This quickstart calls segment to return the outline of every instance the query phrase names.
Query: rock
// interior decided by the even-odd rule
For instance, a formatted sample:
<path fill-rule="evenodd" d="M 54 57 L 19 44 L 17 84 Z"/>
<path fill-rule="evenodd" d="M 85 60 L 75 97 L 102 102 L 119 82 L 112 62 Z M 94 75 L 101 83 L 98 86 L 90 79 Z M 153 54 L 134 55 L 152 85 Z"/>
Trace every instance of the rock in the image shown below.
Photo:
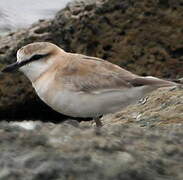
<path fill-rule="evenodd" d="M 166 126 L 172 124 L 182 124 L 183 122 L 183 89 L 181 88 L 162 88 L 153 92 L 148 96 L 146 101 L 135 106 L 133 105 L 129 106 L 126 108 L 121 112 L 110 115 L 105 116 L 105 122 L 109 124 L 111 123 L 111 119 L 115 124 L 116 120 L 118 122 L 120 119 L 122 124 L 136 124 L 141 127 L 149 127 Z"/>

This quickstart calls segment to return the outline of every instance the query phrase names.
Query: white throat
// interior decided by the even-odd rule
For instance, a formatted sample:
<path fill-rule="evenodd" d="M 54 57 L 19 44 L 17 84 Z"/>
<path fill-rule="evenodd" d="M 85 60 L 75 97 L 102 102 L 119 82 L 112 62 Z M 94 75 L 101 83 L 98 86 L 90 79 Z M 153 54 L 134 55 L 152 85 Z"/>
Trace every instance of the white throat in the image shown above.
<path fill-rule="evenodd" d="M 47 70 L 51 65 L 50 63 L 43 61 L 39 60 L 41 61 L 35 61 L 25 65 L 20 68 L 19 70 L 25 74 L 30 80 L 32 82 L 33 82 L 39 78 L 41 74 L 42 74 L 47 71 Z M 49 62 L 51 62 L 50 60 Z"/>

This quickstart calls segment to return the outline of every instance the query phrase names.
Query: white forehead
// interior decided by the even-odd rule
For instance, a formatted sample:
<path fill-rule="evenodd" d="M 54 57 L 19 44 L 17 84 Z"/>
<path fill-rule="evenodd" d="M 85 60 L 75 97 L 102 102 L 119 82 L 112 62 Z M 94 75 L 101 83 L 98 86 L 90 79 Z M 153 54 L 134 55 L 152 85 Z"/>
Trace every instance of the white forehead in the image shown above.
<path fill-rule="evenodd" d="M 30 55 L 26 54 L 22 51 L 21 50 L 20 48 L 17 52 L 17 62 L 19 62 L 26 59 L 29 59 Z"/>
<path fill-rule="evenodd" d="M 49 51 L 50 51 L 56 48 L 57 47 L 53 44 L 46 42 L 35 42 L 37 43 L 32 43 L 25 46 L 24 46 L 17 51 L 17 61 L 20 61 L 28 59 L 32 56 L 39 53 L 45 54 L 46 53 Z"/>
<path fill-rule="evenodd" d="M 34 48 L 35 49 L 31 48 L 34 47 L 29 45 L 24 47 L 23 47 L 18 50 L 17 53 L 17 61 L 19 62 L 21 61 L 30 59 L 33 55 L 34 55 L 42 52 L 43 54 L 45 49 L 46 50 L 46 49 L 47 48 L 43 49 L 38 48 L 40 49 L 36 48 L 38 49 Z"/>

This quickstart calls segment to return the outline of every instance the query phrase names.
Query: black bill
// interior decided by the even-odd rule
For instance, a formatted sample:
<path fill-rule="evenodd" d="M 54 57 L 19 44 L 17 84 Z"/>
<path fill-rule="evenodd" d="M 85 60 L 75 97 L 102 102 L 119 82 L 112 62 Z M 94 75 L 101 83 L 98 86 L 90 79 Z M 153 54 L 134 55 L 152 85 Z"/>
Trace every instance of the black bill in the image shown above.
<path fill-rule="evenodd" d="M 20 62 L 16 62 L 12 64 L 11 64 L 4 68 L 1 72 L 5 73 L 8 72 L 12 72 L 19 69 L 21 67 L 25 65 L 34 61 L 37 61 L 42 59 L 50 55 L 49 53 L 45 54 L 36 54 L 34 55 L 30 58 L 26 60 Z"/>
<path fill-rule="evenodd" d="M 22 64 L 20 63 L 16 62 L 7 66 L 3 69 L 2 70 L 1 72 L 5 73 L 10 72 L 12 72 L 19 69 L 20 66 L 21 68 Z"/>

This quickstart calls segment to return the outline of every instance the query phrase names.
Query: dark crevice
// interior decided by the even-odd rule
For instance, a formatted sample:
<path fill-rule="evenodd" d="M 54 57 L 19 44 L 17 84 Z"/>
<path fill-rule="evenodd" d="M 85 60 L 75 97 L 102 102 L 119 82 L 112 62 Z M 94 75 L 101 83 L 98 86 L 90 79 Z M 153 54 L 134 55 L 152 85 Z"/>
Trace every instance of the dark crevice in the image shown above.
<path fill-rule="evenodd" d="M 103 57 L 101 58 L 105 60 L 110 57 L 109 56 L 107 53 L 106 53 L 104 53 Z"/>
<path fill-rule="evenodd" d="M 174 58 L 178 58 L 182 56 L 183 56 L 183 48 L 179 48 L 174 50 L 169 51 L 171 56 Z"/>
<path fill-rule="evenodd" d="M 107 51 L 111 50 L 112 46 L 109 44 L 110 45 L 106 45 L 102 48 L 106 51 Z"/>
<path fill-rule="evenodd" d="M 169 8 L 170 7 L 169 2 L 169 0 L 159 0 L 158 5 L 160 8 Z"/>
<path fill-rule="evenodd" d="M 91 41 L 91 42 L 87 44 L 86 48 L 87 50 L 87 54 L 90 54 L 98 47 L 99 43 L 98 41 Z"/>
<path fill-rule="evenodd" d="M 108 25 L 112 27 L 114 26 L 111 22 L 109 18 L 105 16 L 104 16 L 101 18 L 101 22 L 104 22 Z"/>
<path fill-rule="evenodd" d="M 120 30 L 122 31 L 118 33 L 118 35 L 123 36 L 127 35 L 125 34 L 127 33 L 123 30 Z"/>
<path fill-rule="evenodd" d="M 7 110 L 1 111 L 0 116 L 0 120 L 16 121 L 29 120 L 39 120 L 45 122 L 50 122 L 59 123 L 69 119 L 78 120 L 79 122 L 85 120 L 83 121 L 91 120 L 91 118 L 75 118 L 67 116 L 64 115 L 55 111 L 48 106 L 43 102 L 37 98 L 36 99 L 32 99 L 28 100 L 25 102 L 20 104 L 16 104 L 16 106 L 10 106 L 5 109 Z"/>

